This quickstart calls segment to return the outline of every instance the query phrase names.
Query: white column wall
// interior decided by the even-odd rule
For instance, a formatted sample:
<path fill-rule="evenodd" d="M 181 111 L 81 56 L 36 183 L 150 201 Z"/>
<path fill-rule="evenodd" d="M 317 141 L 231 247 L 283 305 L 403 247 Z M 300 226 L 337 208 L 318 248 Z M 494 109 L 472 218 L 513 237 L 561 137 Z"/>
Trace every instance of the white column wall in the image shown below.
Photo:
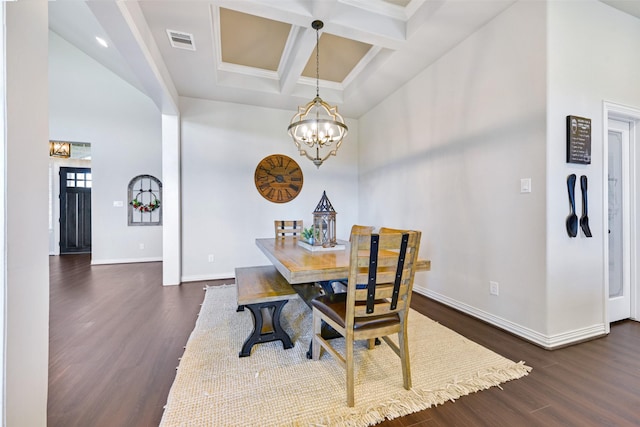
<path fill-rule="evenodd" d="M 6 13 L 4 26 L 5 40 L 5 114 L 6 156 L 4 165 L 6 213 L 4 225 L 6 234 L 5 273 L 5 341 L 6 349 L 4 371 L 4 414 L 3 425 L 9 427 L 34 426 L 46 426 L 47 419 L 49 304 L 48 231 L 48 211 L 46 207 L 48 198 L 48 104 L 47 58 L 48 38 L 48 6 L 45 0 L 3 3 Z"/>
<path fill-rule="evenodd" d="M 0 228 L 0 262 L 0 373 L 0 405 L 0 419 L 4 423 L 6 410 L 5 389 L 5 375 L 7 368 L 5 360 L 7 339 L 6 318 L 6 293 L 7 289 L 6 264 L 6 250 L 7 246 L 6 233 L 6 219 L 5 215 L 7 203 L 7 195 L 5 189 L 6 158 L 5 156 L 7 144 L 6 137 L 6 97 L 5 86 L 6 82 L 5 73 L 5 59 L 6 55 L 5 42 L 5 31 L 0 31 L 0 83 L 0 112 L 0 188 L 4 190 L 0 194 L 0 224 L 3 224 Z M 0 21 L 4 29 L 6 25 L 4 5 L 0 5 Z"/>
<path fill-rule="evenodd" d="M 347 238 L 351 227 L 358 219 L 357 125 L 354 121 L 346 120 L 350 130 L 336 157 L 331 157 L 319 169 L 304 157 L 300 157 L 286 130 L 291 118 L 295 112 L 181 97 L 182 197 L 183 281 L 234 277 L 235 267 L 270 264 L 255 245 L 255 237 L 273 237 L 273 220 L 278 219 L 302 219 L 307 227 L 312 223 L 312 213 L 325 190 L 337 213 L 337 234 L 339 238 Z M 284 154 L 294 159 L 302 168 L 304 175 L 303 189 L 296 199 L 288 203 L 278 204 L 267 201 L 258 192 L 254 184 L 254 172 L 259 161 L 271 154 Z M 208 263 L 208 255 L 213 255 L 214 261 Z"/>
<path fill-rule="evenodd" d="M 180 166 L 181 162 L 180 155 L 180 116 L 163 114 L 162 119 L 162 163 L 163 187 L 163 285 L 180 285 L 181 273 L 181 175 Z"/>

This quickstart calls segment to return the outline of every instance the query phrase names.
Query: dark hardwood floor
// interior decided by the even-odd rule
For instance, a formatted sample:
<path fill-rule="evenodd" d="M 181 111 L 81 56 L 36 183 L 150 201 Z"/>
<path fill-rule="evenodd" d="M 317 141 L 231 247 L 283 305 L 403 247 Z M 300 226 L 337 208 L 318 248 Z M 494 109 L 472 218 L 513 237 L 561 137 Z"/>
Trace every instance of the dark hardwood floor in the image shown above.
<path fill-rule="evenodd" d="M 185 344 L 192 330 L 204 296 L 203 283 L 190 283 L 179 286 L 162 287 L 162 263 L 145 263 L 90 266 L 90 254 L 50 257 L 50 342 L 48 427 L 82 427 L 157 426 Z"/>
<path fill-rule="evenodd" d="M 50 353 L 48 427 L 84 427 L 157 426 L 185 344 L 193 327 L 204 295 L 203 282 L 170 287 L 161 287 L 161 263 L 90 266 L 90 255 L 67 255 L 50 258 L 51 284 Z M 411 303 L 417 310 L 475 341 L 515 361 L 524 360 L 534 371 L 528 376 L 460 399 L 431 409 L 380 424 L 385 427 L 432 426 L 640 426 L 640 322 L 624 321 L 613 325 L 610 336 L 554 351 L 547 351 L 417 294 Z M 231 279 L 206 283 L 229 283 Z"/>

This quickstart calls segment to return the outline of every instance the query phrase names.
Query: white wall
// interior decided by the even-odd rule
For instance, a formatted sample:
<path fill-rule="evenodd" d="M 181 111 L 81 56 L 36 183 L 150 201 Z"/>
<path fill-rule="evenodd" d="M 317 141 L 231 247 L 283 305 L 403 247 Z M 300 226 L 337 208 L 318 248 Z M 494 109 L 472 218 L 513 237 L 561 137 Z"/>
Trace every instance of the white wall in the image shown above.
<path fill-rule="evenodd" d="M 151 261 L 162 259 L 162 226 L 127 226 L 127 187 L 130 180 L 137 175 L 150 174 L 162 180 L 161 147 L 161 115 L 150 99 L 52 32 L 49 36 L 49 74 L 50 88 L 49 107 L 50 111 L 49 134 L 50 139 L 92 143 L 92 263 Z M 123 201 L 124 207 L 113 207 L 113 201 Z"/>
<path fill-rule="evenodd" d="M 3 170 L 6 208 L 4 222 L 6 251 L 4 261 L 5 298 L 3 309 L 6 352 L 3 365 L 4 409 L 3 426 L 13 427 L 30 426 L 46 426 L 48 378 L 48 347 L 49 295 L 48 261 L 47 178 L 48 165 L 47 46 L 47 1 L 5 2 L 6 13 L 3 28 L 5 35 L 5 96 L 5 117 L 6 155 Z"/>
<path fill-rule="evenodd" d="M 422 229 L 421 256 L 432 260 L 432 270 L 416 277 L 416 289 L 444 302 L 535 340 L 546 333 L 545 246 L 546 224 L 545 188 L 546 70 L 546 19 L 544 3 L 527 1 L 515 4 L 452 50 L 402 88 L 360 119 L 360 221 L 376 225 Z M 533 192 L 520 194 L 520 178 L 531 178 Z M 489 295 L 489 281 L 499 282 L 499 296 Z"/>
<path fill-rule="evenodd" d="M 273 237 L 273 220 L 278 219 L 302 219 L 308 227 L 312 222 L 312 213 L 325 190 L 337 213 L 337 234 L 339 238 L 347 238 L 350 228 L 358 219 L 357 145 L 358 133 L 355 122 L 347 120 L 350 131 L 336 157 L 331 157 L 318 169 L 306 158 L 300 157 L 286 130 L 290 120 L 295 112 L 187 98 L 181 98 L 182 171 L 183 281 L 233 277 L 235 267 L 270 264 L 268 260 L 254 244 L 255 237 Z M 286 204 L 275 204 L 264 199 L 254 186 L 254 172 L 259 161 L 268 155 L 277 153 L 292 157 L 301 167 L 304 174 L 303 189 L 296 199 Z M 207 262 L 209 253 L 214 256 L 214 263 Z"/>
<path fill-rule="evenodd" d="M 594 0 L 584 0 L 577 8 L 573 2 L 553 2 L 549 3 L 548 70 L 549 89 L 547 145 L 548 179 L 548 316 L 548 333 L 555 342 L 582 330 L 596 329 L 601 331 L 606 320 L 604 309 L 604 253 L 607 243 L 607 237 L 604 232 L 607 219 L 603 214 L 603 205 L 607 203 L 603 198 L 604 169 L 607 153 L 603 151 L 603 100 L 640 108 L 640 82 L 637 75 L 640 70 L 640 20 Z M 570 173 L 587 176 L 589 180 L 589 222 L 594 238 L 587 238 L 580 232 L 577 238 L 572 239 L 567 236 L 564 221 L 569 212 L 565 180 Z M 565 118 L 568 114 L 592 118 L 592 163 L 588 165 L 569 164 L 565 162 Z M 582 203 L 577 201 L 577 210 L 581 209 Z M 578 183 L 576 195 L 580 195 Z"/>
<path fill-rule="evenodd" d="M 360 120 L 361 145 L 359 162 L 361 171 L 361 222 L 397 222 L 399 226 L 423 229 L 422 255 L 432 260 L 432 272 L 422 275 L 418 290 L 542 345 L 555 347 L 599 335 L 606 331 L 604 287 L 604 227 L 602 117 L 604 100 L 631 106 L 640 106 L 638 41 L 640 37 L 640 21 L 595 0 L 585 0 L 576 8 L 576 2 L 536 2 L 520 1 L 485 26 Z M 590 224 L 595 236 L 589 240 L 581 233 L 575 240 L 566 236 L 565 219 L 569 212 L 565 178 L 571 173 L 589 176 Z M 565 116 L 578 115 L 592 118 L 592 165 L 584 166 L 566 163 Z M 375 206 L 369 195 L 387 196 L 393 208 L 384 210 Z M 532 177 L 532 194 L 519 194 L 520 178 Z M 500 283 L 500 296 L 489 296 L 489 279 Z M 411 188 L 414 197 L 394 196 L 401 187 Z M 393 140 L 393 151 L 386 148 Z"/>

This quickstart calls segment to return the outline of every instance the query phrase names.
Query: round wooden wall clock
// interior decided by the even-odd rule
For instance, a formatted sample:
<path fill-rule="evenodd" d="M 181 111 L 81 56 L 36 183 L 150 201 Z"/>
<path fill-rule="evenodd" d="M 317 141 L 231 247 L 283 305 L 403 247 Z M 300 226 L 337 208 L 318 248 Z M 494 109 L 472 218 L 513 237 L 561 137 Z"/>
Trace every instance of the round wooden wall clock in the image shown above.
<path fill-rule="evenodd" d="M 285 203 L 294 199 L 301 191 L 303 184 L 303 174 L 301 168 L 294 160 L 287 156 L 280 154 L 274 154 L 266 157 L 260 161 L 256 168 L 254 176 L 255 185 L 260 194 L 266 199 L 275 203 Z"/>

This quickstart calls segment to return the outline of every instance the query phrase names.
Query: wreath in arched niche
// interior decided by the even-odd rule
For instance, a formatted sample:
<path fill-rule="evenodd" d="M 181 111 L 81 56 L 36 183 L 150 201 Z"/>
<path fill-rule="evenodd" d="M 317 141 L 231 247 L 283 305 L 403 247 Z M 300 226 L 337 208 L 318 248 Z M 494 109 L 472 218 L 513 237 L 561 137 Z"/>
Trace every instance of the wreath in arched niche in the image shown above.
<path fill-rule="evenodd" d="M 162 225 L 162 211 L 161 207 L 162 191 L 162 183 L 156 177 L 149 175 L 138 175 L 129 182 L 128 189 L 128 225 Z"/>

